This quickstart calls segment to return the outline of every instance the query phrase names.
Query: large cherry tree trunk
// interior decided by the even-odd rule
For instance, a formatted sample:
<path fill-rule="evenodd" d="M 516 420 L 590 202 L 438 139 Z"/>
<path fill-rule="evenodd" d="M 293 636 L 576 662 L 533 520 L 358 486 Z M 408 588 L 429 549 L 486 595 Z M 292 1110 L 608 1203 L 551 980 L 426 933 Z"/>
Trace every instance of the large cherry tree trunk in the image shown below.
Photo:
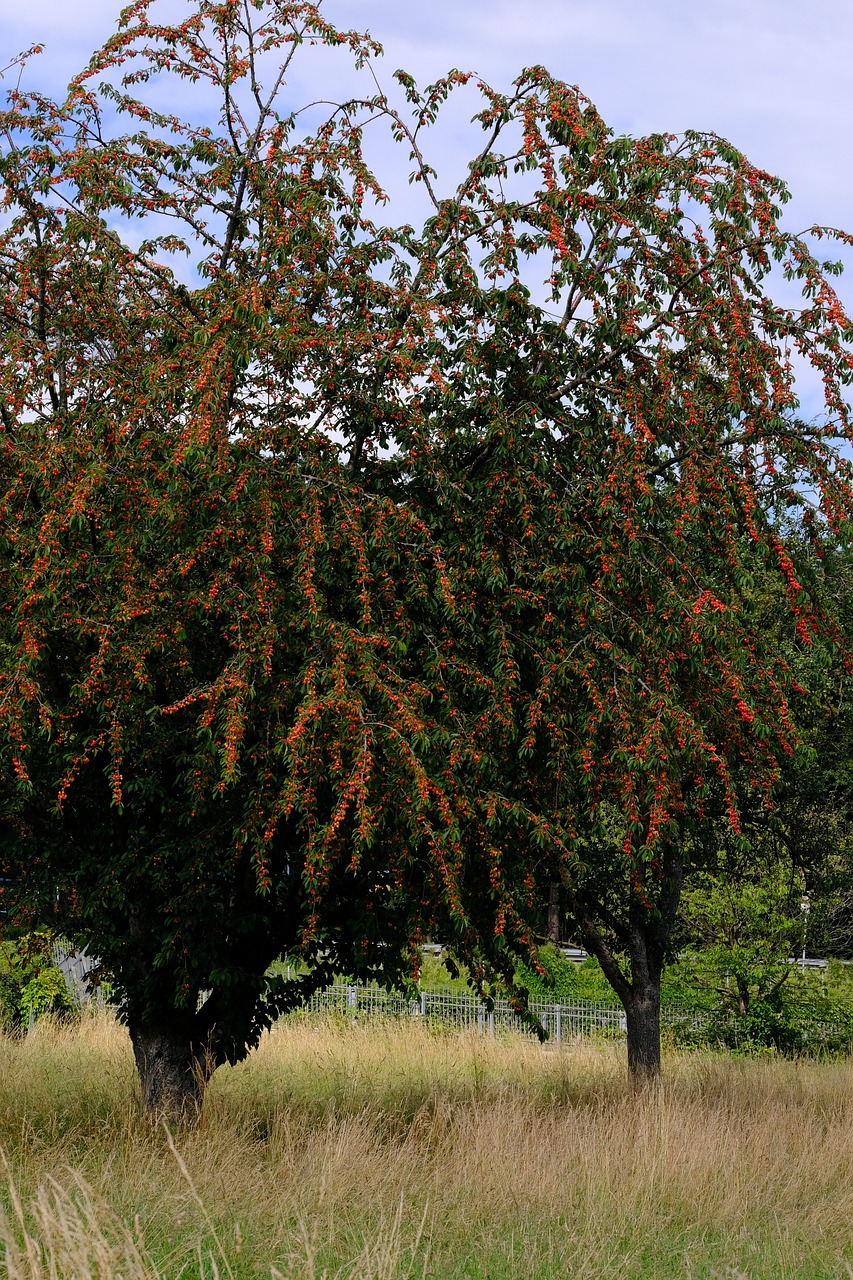
<path fill-rule="evenodd" d="M 182 1000 L 175 999 L 179 976 L 171 966 L 157 964 L 163 902 L 136 902 L 129 910 L 125 928 L 132 945 L 105 959 L 122 995 L 122 1012 L 129 1031 L 140 1085 L 143 1116 L 148 1124 L 182 1128 L 196 1124 L 200 1117 L 207 1086 L 218 1066 L 243 1060 L 256 1045 L 265 1027 L 279 1014 L 299 1004 L 306 979 L 275 983 L 267 977 L 270 965 L 277 955 L 292 948 L 299 917 L 286 906 L 277 909 L 259 893 L 250 851 L 246 850 L 238 861 L 231 864 L 229 879 L 231 921 L 214 928 L 201 912 L 193 923 L 195 948 L 184 967 Z M 287 859 L 286 844 L 271 845 L 271 866 L 286 878 L 273 858 Z M 228 972 L 228 982 L 217 987 L 212 974 L 216 968 Z M 318 983 L 328 978 L 321 964 L 309 980 Z"/>
<path fill-rule="evenodd" d="M 567 872 L 562 876 L 568 904 L 588 950 L 597 958 L 606 977 L 625 1009 L 627 1029 L 628 1076 L 637 1087 L 644 1087 L 657 1081 L 661 1072 L 661 981 L 664 963 L 679 904 L 683 879 L 683 864 L 678 850 L 672 845 L 662 860 L 661 875 L 653 893 L 632 889 L 625 915 L 617 918 L 591 895 L 573 885 Z"/>
<path fill-rule="evenodd" d="M 333 975 L 332 961 L 316 963 L 310 973 L 287 979 L 267 977 L 269 966 L 277 953 L 276 944 L 283 942 L 285 950 L 292 939 L 283 927 L 281 932 L 250 934 L 234 942 L 231 959 L 245 963 L 240 982 L 231 982 L 225 990 L 213 988 L 202 993 L 196 989 L 186 1005 L 177 1007 L 166 983 L 159 991 L 132 985 L 133 969 L 124 971 L 126 998 L 124 1010 L 140 1084 L 143 1115 L 149 1125 L 167 1124 L 171 1129 L 195 1126 L 200 1117 L 207 1086 L 219 1066 L 241 1062 L 257 1044 L 264 1029 L 280 1015 L 300 1006 L 315 990 L 328 984 Z M 147 954 L 138 952 L 136 969 L 150 976 L 151 966 L 141 964 Z M 145 932 L 136 927 L 137 936 L 141 939 Z"/>
<path fill-rule="evenodd" d="M 630 976 L 629 991 L 622 997 L 626 1015 L 628 1068 L 631 1080 L 640 1085 L 654 1081 L 661 1073 L 661 985 L 662 963 L 655 963 L 656 957 L 650 962 L 646 940 L 640 933 L 629 952 Z"/>
<path fill-rule="evenodd" d="M 206 1046 L 195 1040 L 185 1021 L 148 1021 L 129 1019 L 129 1030 L 141 1087 L 142 1105 L 145 1121 L 152 1125 L 164 1122 L 171 1127 L 194 1125 L 199 1119 L 206 1086 L 217 1065 L 216 1059 Z"/>

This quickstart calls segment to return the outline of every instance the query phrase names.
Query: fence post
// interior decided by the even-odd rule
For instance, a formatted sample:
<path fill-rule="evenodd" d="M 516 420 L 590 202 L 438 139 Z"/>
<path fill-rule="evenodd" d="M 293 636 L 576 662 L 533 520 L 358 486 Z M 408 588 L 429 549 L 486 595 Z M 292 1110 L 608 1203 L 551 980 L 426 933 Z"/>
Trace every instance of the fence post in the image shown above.
<path fill-rule="evenodd" d="M 489 1030 L 489 1036 L 494 1037 L 495 1033 L 495 1029 L 494 1012 L 490 1011 L 488 1020 Z"/>
<path fill-rule="evenodd" d="M 557 1004 L 556 1008 L 555 1023 L 555 1037 L 558 1047 L 561 1043 L 562 1010 L 562 1005 Z"/>
<path fill-rule="evenodd" d="M 354 986 L 348 986 L 346 992 L 346 1008 L 357 1008 L 358 1004 L 358 988 Z"/>
<path fill-rule="evenodd" d="M 420 1013 L 422 1017 L 426 1017 L 426 992 L 421 990 L 420 997 Z"/>
<path fill-rule="evenodd" d="M 481 1003 L 478 1007 L 478 1029 L 481 1034 L 484 1032 L 485 1018 L 485 1011 L 484 1007 Z"/>

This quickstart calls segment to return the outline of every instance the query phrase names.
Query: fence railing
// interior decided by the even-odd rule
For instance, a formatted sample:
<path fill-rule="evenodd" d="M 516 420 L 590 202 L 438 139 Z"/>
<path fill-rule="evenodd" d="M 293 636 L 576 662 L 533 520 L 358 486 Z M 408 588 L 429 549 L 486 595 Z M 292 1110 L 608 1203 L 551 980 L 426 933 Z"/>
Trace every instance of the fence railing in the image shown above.
<path fill-rule="evenodd" d="M 536 1037 L 535 1027 L 523 1022 L 507 1000 L 496 999 L 490 1009 L 474 993 L 421 990 L 415 998 L 372 985 L 336 983 L 313 994 L 302 1008 L 305 1012 L 329 1010 L 353 1014 L 421 1018 L 491 1035 L 508 1032 Z M 581 997 L 567 1002 L 553 1002 L 533 997 L 529 1003 L 529 1015 L 545 1030 L 551 1043 L 608 1032 L 617 1034 L 626 1030 L 626 1016 L 621 1004 Z M 661 1012 L 662 1027 L 687 1041 L 693 1037 L 733 1044 L 740 1043 L 743 1029 L 735 1018 L 722 1017 L 708 1010 L 682 1006 L 663 1005 Z M 85 1004 L 94 997 L 87 977 L 98 963 L 83 951 L 75 953 L 57 944 L 54 959 L 63 972 L 76 1003 Z M 851 1026 L 806 1016 L 800 1026 L 807 1041 L 815 1045 L 853 1041 Z M 98 1004 L 105 1003 L 101 986 L 95 988 Z"/>
<path fill-rule="evenodd" d="M 375 987 L 340 983 L 314 993 L 305 1006 L 308 1011 L 328 1010 L 369 1015 L 381 1014 L 422 1018 L 448 1023 L 460 1029 L 471 1029 L 493 1035 L 499 1031 L 513 1031 L 535 1037 L 535 1029 L 522 1023 L 509 1001 L 496 999 L 491 1010 L 473 994 L 445 991 L 421 991 L 417 998 Z M 583 999 L 563 1004 L 532 999 L 528 1010 L 548 1034 L 550 1039 L 558 1043 L 562 1040 L 608 1030 L 625 1031 L 625 1012 L 620 1005 Z"/>
<path fill-rule="evenodd" d="M 331 1010 L 349 1014 L 407 1016 L 444 1022 L 461 1029 L 473 1029 L 485 1034 L 509 1031 L 535 1037 L 535 1028 L 522 1022 L 508 1001 L 496 999 L 491 1010 L 473 994 L 448 991 L 421 991 L 416 998 L 372 986 L 338 983 L 314 994 L 305 1004 L 306 1011 Z M 529 1001 L 529 1012 L 548 1034 L 549 1041 L 559 1044 L 564 1040 L 606 1032 L 625 1032 L 627 1016 L 619 1003 L 580 998 L 567 1002 L 551 1002 L 534 998 Z M 664 1005 L 661 1010 L 661 1026 L 680 1037 L 717 1040 L 735 1044 L 741 1040 L 742 1029 L 736 1019 L 724 1017 L 707 1010 L 682 1006 Z M 802 1029 L 810 1043 L 821 1044 L 839 1038 L 852 1039 L 850 1028 L 833 1022 L 809 1017 L 803 1019 Z"/>

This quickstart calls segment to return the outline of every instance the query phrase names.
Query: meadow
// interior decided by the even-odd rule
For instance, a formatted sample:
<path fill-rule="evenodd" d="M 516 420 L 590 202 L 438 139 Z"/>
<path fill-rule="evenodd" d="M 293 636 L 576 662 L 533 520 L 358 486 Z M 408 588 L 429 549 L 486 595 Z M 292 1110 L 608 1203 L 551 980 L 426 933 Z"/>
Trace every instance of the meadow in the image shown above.
<path fill-rule="evenodd" d="M 813 1280 L 853 1276 L 853 1062 L 738 1058 L 706 1052 L 668 1054 L 661 1091 L 636 1095 L 626 1086 L 623 1045 L 580 1041 L 556 1051 L 511 1035 L 503 1040 L 436 1030 L 413 1023 L 294 1019 L 279 1024 L 245 1063 L 215 1075 L 199 1130 L 177 1134 L 143 1129 L 127 1033 L 106 1014 L 92 1015 L 69 1027 L 43 1022 L 26 1038 L 0 1037 L 0 1275 L 15 1280 L 126 1280 L 267 1277 L 271 1280 L 414 1280 L 422 1277 L 502 1280 L 553 1277 Z"/>

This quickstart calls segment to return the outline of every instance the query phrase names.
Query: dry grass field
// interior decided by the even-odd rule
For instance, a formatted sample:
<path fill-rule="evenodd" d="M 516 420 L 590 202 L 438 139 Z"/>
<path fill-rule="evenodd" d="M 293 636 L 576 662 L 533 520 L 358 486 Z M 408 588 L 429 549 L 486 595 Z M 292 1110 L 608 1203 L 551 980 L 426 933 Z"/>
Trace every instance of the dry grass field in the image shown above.
<path fill-rule="evenodd" d="M 73 1028 L 40 1026 L 25 1040 L 0 1039 L 0 1276 L 23 1280 L 285 1277 L 289 1280 L 553 1277 L 814 1280 L 853 1273 L 853 1064 L 742 1060 L 708 1054 L 672 1055 L 666 1061 L 666 1084 L 657 1096 L 636 1097 L 627 1090 L 620 1046 L 580 1043 L 557 1052 L 524 1041 L 432 1032 L 418 1025 L 296 1021 L 278 1026 L 244 1065 L 216 1074 L 199 1131 L 177 1135 L 146 1132 L 139 1122 L 130 1048 L 124 1030 L 102 1015 Z"/>

